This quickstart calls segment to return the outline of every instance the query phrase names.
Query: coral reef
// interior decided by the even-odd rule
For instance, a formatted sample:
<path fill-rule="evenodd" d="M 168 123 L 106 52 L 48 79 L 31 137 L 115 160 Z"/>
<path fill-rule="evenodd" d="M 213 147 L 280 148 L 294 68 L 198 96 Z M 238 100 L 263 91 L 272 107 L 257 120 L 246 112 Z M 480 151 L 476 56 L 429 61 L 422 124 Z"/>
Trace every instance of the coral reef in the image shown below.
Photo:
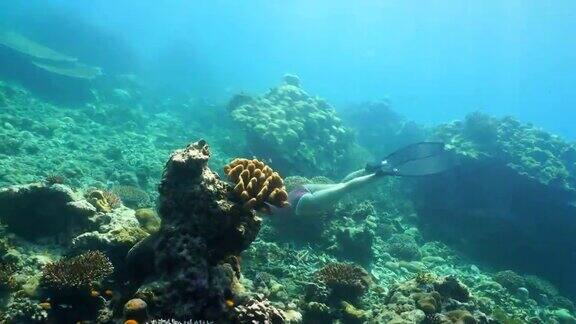
<path fill-rule="evenodd" d="M 574 178 L 574 145 L 529 124 L 523 124 L 510 117 L 494 118 L 481 113 L 473 113 L 464 120 L 439 126 L 435 132 L 460 159 L 459 167 L 451 173 L 419 180 L 413 197 L 421 220 L 419 226 L 426 239 L 447 241 L 462 252 L 498 268 L 517 269 L 545 278 L 564 290 L 565 294 L 576 296 L 576 284 L 573 279 L 576 263 L 566 264 L 576 246 L 569 228 L 576 226 L 574 218 L 576 194 Z M 560 267 L 547 266 L 551 264 L 564 264 Z M 445 226 L 448 221 L 452 226 Z"/>
<path fill-rule="evenodd" d="M 151 316 L 158 318 L 167 317 L 183 320 L 192 318 L 207 320 L 220 320 L 226 317 L 227 308 L 226 301 L 234 297 L 242 289 L 238 281 L 240 275 L 233 269 L 239 269 L 238 256 L 255 238 L 260 228 L 260 221 L 253 212 L 244 208 L 233 199 L 234 193 L 233 187 L 219 179 L 218 175 L 207 167 L 210 151 L 205 141 L 201 140 L 173 153 L 166 164 L 164 175 L 159 187 L 159 212 L 162 217 L 162 225 L 159 232 L 150 239 L 150 243 L 136 246 L 145 250 L 146 246 L 153 246 L 151 252 L 154 256 L 152 273 L 139 291 L 151 291 L 155 297 L 150 300 L 145 300 L 150 307 Z M 130 254 L 136 264 L 142 260 L 141 253 L 135 251 Z"/>
<path fill-rule="evenodd" d="M 113 273 L 114 269 L 113 265 L 105 254 L 99 251 L 88 251 L 77 256 L 60 260 L 54 263 L 47 264 L 44 269 L 42 279 L 43 284 L 51 288 L 60 289 L 85 289 L 90 287 L 94 282 L 98 282 L 105 278 Z"/>
<path fill-rule="evenodd" d="M 151 203 L 149 195 L 143 190 L 134 186 L 126 185 L 117 185 L 112 188 L 112 192 L 118 196 L 124 205 L 128 207 L 136 209 L 139 208 L 149 207 Z"/>
<path fill-rule="evenodd" d="M 85 197 L 99 212 L 108 213 L 122 205 L 122 203 L 119 196 L 112 192 L 105 190 L 91 189 L 87 191 Z"/>
<path fill-rule="evenodd" d="M 450 277 L 440 278 L 431 285 L 421 284 L 414 280 L 409 280 L 393 285 L 388 293 L 375 318 L 376 322 L 395 323 L 489 323 L 488 316 L 481 312 L 474 303 L 467 303 L 471 297 L 468 294 L 468 288 L 462 285 L 456 278 Z M 454 299 L 454 297 L 460 298 L 462 300 Z"/>
<path fill-rule="evenodd" d="M 245 207 L 251 209 L 269 209 L 268 204 L 280 208 L 285 207 L 289 205 L 287 201 L 288 195 L 284 186 L 283 180 L 280 175 L 263 162 L 255 159 L 251 160 L 245 159 L 235 159 L 225 166 L 224 170 L 230 181 L 235 184 L 234 191 L 243 202 Z"/>
<path fill-rule="evenodd" d="M 517 274 L 511 270 L 498 271 L 494 276 L 493 279 L 504 287 L 508 289 L 509 291 L 514 292 L 518 289 L 525 286 L 525 281 L 523 277 Z"/>
<path fill-rule="evenodd" d="M 389 253 L 393 256 L 406 261 L 419 260 L 421 256 L 420 251 L 417 244 L 415 240 L 412 236 L 404 234 L 394 234 L 387 242 L 388 247 L 387 249 Z"/>
<path fill-rule="evenodd" d="M 334 109 L 322 99 L 313 98 L 300 88 L 294 77 L 287 77 L 284 84 L 272 89 L 260 97 L 250 98 L 244 94 L 234 97 L 228 105 L 233 119 L 243 126 L 252 145 L 250 147 L 254 155 L 273 161 L 276 168 L 281 169 L 288 174 L 295 173 L 305 175 L 313 175 L 318 174 L 331 175 L 347 171 L 351 157 L 349 151 L 354 142 L 352 133 L 343 126 Z"/>
<path fill-rule="evenodd" d="M 40 183 L 27 185 L 13 186 L 0 189 L 0 221 L 13 233 L 20 235 L 29 240 L 35 240 L 45 237 L 62 236 L 70 234 L 86 225 L 88 217 L 92 216 L 95 212 L 91 205 L 81 199 L 69 187 L 62 185 L 48 185 Z"/>
<path fill-rule="evenodd" d="M 366 292 L 372 282 L 369 274 L 366 270 L 359 266 L 345 263 L 329 263 L 316 273 L 316 279 L 322 284 L 329 289 L 328 296 L 329 300 L 336 301 L 340 301 L 344 300 L 351 301 L 355 301 Z"/>
<path fill-rule="evenodd" d="M 531 125 L 523 124 L 511 117 L 497 119 L 477 111 L 467 116 L 465 120 L 439 126 L 436 132 L 438 136 L 448 144 L 451 149 L 466 157 L 477 159 L 491 159 L 502 161 L 507 166 L 521 175 L 535 180 L 545 185 L 562 188 L 576 188 L 575 178 L 569 176 L 576 170 L 570 157 L 575 148 L 559 138 Z"/>
<path fill-rule="evenodd" d="M 257 156 L 283 174 L 326 174 L 331 176 L 357 162 L 349 156 L 365 157 L 355 151 L 350 131 L 337 135 L 342 124 L 322 101 L 303 94 L 298 77 L 286 76 L 284 85 L 261 97 L 236 96 L 230 104 L 230 120 L 225 107 L 204 105 L 196 98 L 165 98 L 146 102 L 140 90 L 125 80 L 119 84 L 98 77 L 99 85 L 110 82 L 107 89 L 92 89 L 93 101 L 79 106 L 59 106 L 45 102 L 19 86 L 0 82 L 0 247 L 0 323 L 190 323 L 262 321 L 296 323 L 573 323 L 575 304 L 563 295 L 573 282 L 573 270 L 566 270 L 563 282 L 545 272 L 571 268 L 572 240 L 563 240 L 548 257 L 542 254 L 571 232 L 572 207 L 562 205 L 570 195 L 576 153 L 572 146 L 531 126 L 480 115 L 436 129 L 463 161 L 457 173 L 422 179 L 383 179 L 366 190 L 344 198 L 330 211 L 316 217 L 259 219 L 244 203 L 233 187 L 208 169 L 221 170 L 234 156 Z M 422 127 L 393 116 L 380 104 L 365 104 L 356 123 L 374 119 L 378 127 L 356 130 L 364 143 L 369 143 L 376 158 L 404 142 L 421 135 Z M 71 259 L 97 249 L 115 268 L 114 274 L 84 280 L 80 288 L 59 289 L 48 284 L 42 272 Z M 468 258 L 484 248 L 491 257 L 509 261 L 519 255 L 524 263 L 496 267 L 478 258 Z M 285 177 L 286 192 L 304 183 L 335 183 L 327 177 Z M 172 155 L 162 176 L 162 166 L 170 152 L 200 133 L 213 145 L 198 142 Z M 297 121 L 305 125 L 296 142 L 290 139 L 289 127 L 299 132 Z M 259 128 L 245 138 L 234 125 Z M 261 125 L 241 121 L 245 116 L 263 121 Z M 513 269 L 519 273 L 504 271 L 492 273 L 492 269 Z M 552 255 L 563 256 L 566 260 L 550 260 Z M 283 145 L 269 145 L 280 137 Z M 441 230 L 443 241 L 434 240 Z M 325 133 L 336 136 L 334 144 Z M 159 193 L 154 189 L 162 178 Z M 527 235 L 517 235 L 520 227 Z M 261 139 L 265 133 L 274 138 Z"/>
<path fill-rule="evenodd" d="M 16 265 L 10 262 L 0 261 L 0 291 L 11 289 L 14 285 L 14 275 L 16 271 Z"/>
<path fill-rule="evenodd" d="M 257 296 L 257 297 L 249 299 L 248 301 L 241 305 L 234 308 L 234 323 L 256 323 L 279 324 L 285 323 L 284 313 L 273 306 L 266 299 Z"/>
<path fill-rule="evenodd" d="M 17 293 L 9 302 L 7 306 L 7 313 L 0 313 L 0 321 L 8 323 L 16 323 L 45 322 L 48 316 L 48 312 L 42 306 L 26 297 L 23 293 Z"/>
<path fill-rule="evenodd" d="M 141 227 L 134 210 L 122 206 L 112 210 L 110 213 L 97 213 L 88 219 L 88 230 L 78 235 L 72 239 L 72 247 L 76 250 L 99 250 L 106 251 L 114 261 L 123 259 L 130 248 L 140 241 L 148 236 L 148 233 Z"/>

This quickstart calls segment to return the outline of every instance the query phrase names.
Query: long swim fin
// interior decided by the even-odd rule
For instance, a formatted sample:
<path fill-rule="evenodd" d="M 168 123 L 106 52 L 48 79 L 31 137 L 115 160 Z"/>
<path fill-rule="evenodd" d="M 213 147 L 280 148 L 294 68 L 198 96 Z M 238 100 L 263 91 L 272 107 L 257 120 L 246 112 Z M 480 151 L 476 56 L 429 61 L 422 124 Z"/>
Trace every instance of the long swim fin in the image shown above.
<path fill-rule="evenodd" d="M 435 174 L 447 171 L 456 165 L 456 158 L 452 153 L 445 150 L 444 143 L 436 142 L 420 142 L 402 148 L 394 152 L 389 155 L 379 163 L 369 164 L 366 168 L 367 171 L 382 175 L 409 176 L 422 176 Z"/>

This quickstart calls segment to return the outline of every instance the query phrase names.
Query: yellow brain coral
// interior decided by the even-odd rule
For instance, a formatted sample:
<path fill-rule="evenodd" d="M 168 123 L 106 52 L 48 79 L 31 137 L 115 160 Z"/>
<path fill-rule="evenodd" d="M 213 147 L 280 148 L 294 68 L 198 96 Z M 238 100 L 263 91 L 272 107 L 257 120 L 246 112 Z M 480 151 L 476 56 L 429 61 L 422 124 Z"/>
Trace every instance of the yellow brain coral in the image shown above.
<path fill-rule="evenodd" d="M 245 207 L 253 209 L 267 209 L 267 203 L 277 207 L 285 207 L 289 205 L 287 201 L 288 194 L 285 189 L 283 180 L 279 174 L 263 162 L 256 159 L 251 160 L 238 158 L 234 160 L 224 167 L 224 170 L 227 175 L 229 180 L 235 185 L 234 192 L 242 199 Z"/>

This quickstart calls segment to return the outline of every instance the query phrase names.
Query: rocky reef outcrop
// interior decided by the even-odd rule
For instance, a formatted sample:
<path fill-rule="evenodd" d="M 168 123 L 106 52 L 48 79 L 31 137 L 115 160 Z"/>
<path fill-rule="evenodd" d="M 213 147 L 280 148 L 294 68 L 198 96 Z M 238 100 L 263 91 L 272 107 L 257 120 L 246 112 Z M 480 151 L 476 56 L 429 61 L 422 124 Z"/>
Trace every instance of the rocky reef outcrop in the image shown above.
<path fill-rule="evenodd" d="M 159 187 L 159 212 L 162 218 L 162 224 L 159 232 L 148 240 L 141 243 L 130 252 L 129 259 L 135 272 L 141 272 L 148 268 L 150 272 L 136 294 L 150 306 L 150 315 L 155 318 L 174 318 L 178 320 L 197 320 L 222 321 L 232 314 L 230 306 L 235 304 L 242 290 L 239 280 L 240 276 L 239 254 L 255 239 L 260 227 L 260 220 L 252 210 L 245 208 L 239 198 L 234 194 L 233 187 L 221 180 L 218 175 L 209 169 L 207 165 L 211 153 L 205 141 L 201 140 L 173 153 L 165 167 L 163 178 Z"/>
<path fill-rule="evenodd" d="M 123 206 L 119 200 L 112 204 L 105 197 L 113 198 L 99 189 L 99 199 L 91 199 L 90 191 L 84 193 L 62 184 L 47 181 L 42 183 L 12 186 L 0 189 L 0 278 L 4 282 L 0 287 L 0 304 L 5 307 L 6 312 L 0 312 L 0 321 L 11 323 L 25 323 L 50 321 L 63 323 L 96 318 L 102 323 L 111 318 L 115 302 L 109 301 L 121 288 L 125 255 L 132 246 L 149 235 L 141 227 L 132 210 Z M 113 272 L 116 267 L 120 272 Z M 102 206 L 110 207 L 104 210 Z"/>
<path fill-rule="evenodd" d="M 241 94 L 234 97 L 229 104 L 229 109 L 233 119 L 243 127 L 251 144 L 250 148 L 254 154 L 260 158 L 272 160 L 275 167 L 288 174 L 314 175 L 318 174 L 329 175 L 348 171 L 350 158 L 350 151 L 354 143 L 354 138 L 352 132 L 344 126 L 333 107 L 324 100 L 310 95 L 301 88 L 294 76 L 286 76 L 283 84 L 258 97 L 252 97 L 245 94 Z"/>
<path fill-rule="evenodd" d="M 104 200 L 92 200 L 89 195 L 84 196 L 81 191 L 75 191 L 66 185 L 46 183 L 32 183 L 32 184 L 12 186 L 0 189 L 0 222 L 6 226 L 8 232 L 16 235 L 19 239 L 39 245 L 49 242 L 53 242 L 65 249 L 73 249 L 79 251 L 94 249 L 104 250 L 122 257 L 134 244 L 149 235 L 141 228 L 133 210 L 124 207 L 119 200 L 116 207 L 103 210 L 98 208 L 108 203 Z"/>
<path fill-rule="evenodd" d="M 576 248 L 576 242 L 572 239 L 576 221 L 573 217 L 576 213 L 576 183 L 574 176 L 576 169 L 576 146 L 528 124 L 523 124 L 510 117 L 498 119 L 479 113 L 472 113 L 466 119 L 437 127 L 437 136 L 446 142 L 449 149 L 457 153 L 460 159 L 460 167 L 448 174 L 420 179 L 415 200 L 421 222 L 421 229 L 428 237 L 439 238 L 470 254 L 503 269 L 514 269 L 527 274 L 537 274 L 548 279 L 571 295 L 576 295 L 576 283 L 573 279 L 576 262 L 573 252 Z"/>

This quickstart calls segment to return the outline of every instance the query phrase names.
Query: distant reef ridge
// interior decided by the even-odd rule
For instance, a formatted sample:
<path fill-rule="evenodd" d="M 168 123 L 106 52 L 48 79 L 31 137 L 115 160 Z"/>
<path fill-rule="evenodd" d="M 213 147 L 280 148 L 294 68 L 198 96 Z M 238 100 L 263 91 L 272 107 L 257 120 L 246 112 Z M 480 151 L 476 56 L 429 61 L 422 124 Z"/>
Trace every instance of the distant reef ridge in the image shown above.
<path fill-rule="evenodd" d="M 78 59 L 61 53 L 42 44 L 40 44 L 14 31 L 0 30 L 0 45 L 25 57 L 29 60 L 29 63 L 48 72 L 68 77 L 84 79 L 93 79 L 103 74 L 100 68 L 87 65 L 79 62 Z"/>

